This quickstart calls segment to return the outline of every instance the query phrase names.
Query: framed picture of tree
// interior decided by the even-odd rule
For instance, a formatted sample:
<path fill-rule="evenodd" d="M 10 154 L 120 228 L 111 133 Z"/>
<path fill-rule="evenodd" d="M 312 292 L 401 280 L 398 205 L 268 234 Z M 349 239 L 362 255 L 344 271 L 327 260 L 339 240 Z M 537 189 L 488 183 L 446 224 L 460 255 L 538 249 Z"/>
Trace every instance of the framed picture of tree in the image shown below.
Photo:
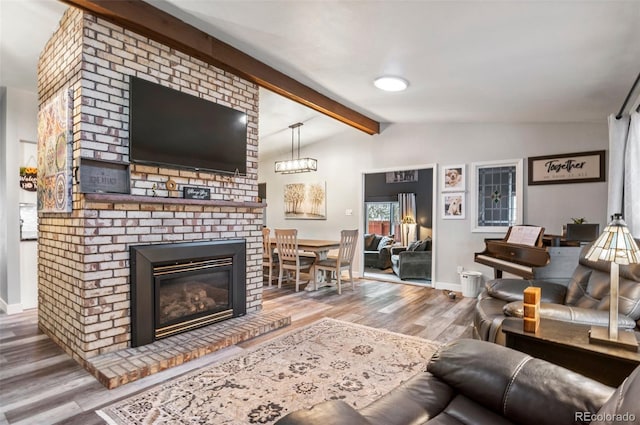
<path fill-rule="evenodd" d="M 307 219 L 322 220 L 326 219 L 326 182 L 316 182 L 314 183 L 294 183 L 285 185 L 284 190 L 285 219 Z"/>

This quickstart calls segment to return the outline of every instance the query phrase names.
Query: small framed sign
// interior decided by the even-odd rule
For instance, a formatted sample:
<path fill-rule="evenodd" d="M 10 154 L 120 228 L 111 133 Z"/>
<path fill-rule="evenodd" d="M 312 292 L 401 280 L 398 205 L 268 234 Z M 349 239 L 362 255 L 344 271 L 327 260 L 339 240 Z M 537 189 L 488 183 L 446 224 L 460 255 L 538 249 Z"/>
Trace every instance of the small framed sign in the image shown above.
<path fill-rule="evenodd" d="M 79 174 L 80 193 L 111 193 L 130 194 L 130 182 L 129 167 L 128 163 L 92 159 L 88 158 L 79 158 Z"/>
<path fill-rule="evenodd" d="M 183 189 L 183 196 L 185 199 L 206 200 L 210 199 L 210 188 L 193 187 L 185 186 Z"/>
<path fill-rule="evenodd" d="M 600 182 L 605 181 L 605 150 L 600 151 L 595 151 L 547 156 L 531 157 L 528 158 L 528 185 L 534 185 L 557 184 L 591 182 Z"/>

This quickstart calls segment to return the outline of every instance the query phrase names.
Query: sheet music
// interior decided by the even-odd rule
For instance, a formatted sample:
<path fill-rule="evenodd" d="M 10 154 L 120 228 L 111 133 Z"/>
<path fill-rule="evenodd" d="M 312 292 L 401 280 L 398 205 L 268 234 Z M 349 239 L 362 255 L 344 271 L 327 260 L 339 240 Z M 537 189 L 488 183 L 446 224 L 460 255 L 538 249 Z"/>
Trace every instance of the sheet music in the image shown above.
<path fill-rule="evenodd" d="M 538 238 L 543 227 L 537 226 L 512 226 L 511 231 L 509 237 L 507 241 L 509 243 L 519 244 L 531 246 L 535 246 Z"/>

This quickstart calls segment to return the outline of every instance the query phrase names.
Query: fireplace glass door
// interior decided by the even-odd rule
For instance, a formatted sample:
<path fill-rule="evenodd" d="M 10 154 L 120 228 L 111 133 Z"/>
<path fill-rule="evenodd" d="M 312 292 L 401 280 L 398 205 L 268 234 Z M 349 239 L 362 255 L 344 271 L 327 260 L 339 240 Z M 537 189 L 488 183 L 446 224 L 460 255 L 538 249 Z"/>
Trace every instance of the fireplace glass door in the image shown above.
<path fill-rule="evenodd" d="M 232 258 L 226 258 L 172 265 L 158 266 L 154 267 L 155 293 L 155 330 L 156 338 L 161 338 L 218 321 L 233 316 L 231 287 L 232 283 Z"/>

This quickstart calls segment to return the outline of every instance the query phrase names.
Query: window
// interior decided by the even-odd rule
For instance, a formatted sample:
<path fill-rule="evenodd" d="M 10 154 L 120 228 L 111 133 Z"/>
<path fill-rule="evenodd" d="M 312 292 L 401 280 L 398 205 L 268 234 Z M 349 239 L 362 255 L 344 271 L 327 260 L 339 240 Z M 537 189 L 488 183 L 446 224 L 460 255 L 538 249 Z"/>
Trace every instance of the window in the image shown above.
<path fill-rule="evenodd" d="M 474 197 L 472 201 L 472 232 L 488 232 L 505 233 L 511 225 L 522 224 L 523 216 L 523 200 L 522 159 L 511 160 L 476 163 L 472 163 L 472 193 Z"/>
<path fill-rule="evenodd" d="M 366 207 L 365 226 L 367 233 L 374 233 L 380 235 L 400 235 L 399 231 L 400 227 L 399 212 L 399 206 L 398 202 L 367 202 Z"/>

